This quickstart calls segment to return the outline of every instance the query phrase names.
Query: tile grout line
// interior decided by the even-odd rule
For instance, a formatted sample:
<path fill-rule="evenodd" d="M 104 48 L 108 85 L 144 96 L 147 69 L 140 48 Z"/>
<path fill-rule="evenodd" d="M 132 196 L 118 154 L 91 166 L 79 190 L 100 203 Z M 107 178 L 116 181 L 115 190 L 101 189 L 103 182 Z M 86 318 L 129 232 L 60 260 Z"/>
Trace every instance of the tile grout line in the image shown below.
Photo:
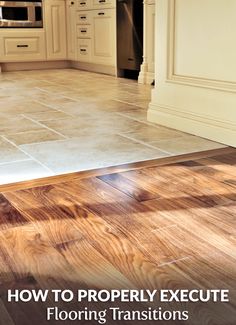
<path fill-rule="evenodd" d="M 46 107 L 53 109 L 55 111 L 63 113 L 66 115 L 68 115 L 69 117 L 73 117 L 75 116 L 69 113 L 65 113 L 64 111 L 59 109 L 60 108 L 56 108 L 50 105 L 44 103 L 39 100 L 34 100 L 34 102 L 36 102 Z"/>
<path fill-rule="evenodd" d="M 128 139 L 134 142 L 136 142 L 140 144 L 145 145 L 145 146 L 150 148 L 153 149 L 157 150 L 169 155 L 169 156 L 173 156 L 173 153 L 168 152 L 164 150 L 160 149 L 149 144 L 139 140 L 137 140 L 134 138 L 130 137 L 125 134 L 121 133 L 116 133 L 120 136 Z"/>
<path fill-rule="evenodd" d="M 42 127 L 43 128 L 45 128 L 52 132 L 53 132 L 61 136 L 65 139 L 68 139 L 68 137 L 67 137 L 55 130 L 51 128 L 50 128 L 42 123 L 31 118 L 23 114 L 20 115 L 27 119 L 36 124 Z"/>
<path fill-rule="evenodd" d="M 36 158 L 32 156 L 23 149 L 18 147 L 15 143 L 11 141 L 4 136 L 1 137 L 6 141 L 11 144 L 19 150 L 21 151 L 29 157 L 32 158 L 30 159 L 36 162 L 46 169 L 47 170 L 53 175 L 55 175 L 55 174 L 52 170 L 37 159 Z"/>
<path fill-rule="evenodd" d="M 4 166 L 5 165 L 17 163 L 22 162 L 32 161 L 32 160 L 29 156 L 29 158 L 19 160 L 15 160 L 2 163 L 0 163 L 0 167 Z"/>
<path fill-rule="evenodd" d="M 149 107 L 145 107 L 135 104 L 136 103 L 132 103 L 125 101 L 117 99 L 112 99 L 114 100 L 125 104 L 129 104 L 127 105 L 138 107 L 144 110 L 147 110 L 148 108 Z"/>
<path fill-rule="evenodd" d="M 191 134 L 181 131 L 176 130 L 168 127 L 162 126 L 164 125 L 155 124 L 151 122 L 139 119 L 134 117 L 134 118 L 130 116 L 126 115 L 125 116 L 125 112 L 114 112 L 117 114 L 123 117 L 139 122 L 144 124 L 150 127 L 152 127 L 156 129 L 167 129 L 171 131 L 177 132 L 181 132 L 184 134 L 182 135 L 175 136 L 175 140 L 177 138 L 183 138 L 187 136 L 192 136 Z M 167 139 L 163 139 L 164 141 Z M 159 141 L 161 141 L 160 139 Z"/>

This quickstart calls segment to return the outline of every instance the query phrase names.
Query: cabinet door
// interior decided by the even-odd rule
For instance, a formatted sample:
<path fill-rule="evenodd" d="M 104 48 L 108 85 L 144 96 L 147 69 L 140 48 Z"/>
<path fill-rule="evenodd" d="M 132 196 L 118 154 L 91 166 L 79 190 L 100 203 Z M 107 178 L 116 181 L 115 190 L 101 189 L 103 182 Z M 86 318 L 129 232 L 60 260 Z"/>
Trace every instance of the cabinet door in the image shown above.
<path fill-rule="evenodd" d="M 98 64 L 111 65 L 115 66 L 116 64 L 116 22 L 115 9 L 106 9 L 102 10 L 93 10 L 93 21 L 92 25 L 93 27 L 92 50 L 92 62 Z"/>
<path fill-rule="evenodd" d="M 65 6 L 65 2 L 62 0 L 49 0 L 45 2 L 45 23 L 47 42 L 47 58 L 50 60 L 65 59 L 67 58 L 66 37 L 66 27 Z"/>
<path fill-rule="evenodd" d="M 66 3 L 66 13 L 67 37 L 67 56 L 69 60 L 75 60 L 76 58 L 76 6 L 74 1 L 72 0 L 67 0 Z"/>

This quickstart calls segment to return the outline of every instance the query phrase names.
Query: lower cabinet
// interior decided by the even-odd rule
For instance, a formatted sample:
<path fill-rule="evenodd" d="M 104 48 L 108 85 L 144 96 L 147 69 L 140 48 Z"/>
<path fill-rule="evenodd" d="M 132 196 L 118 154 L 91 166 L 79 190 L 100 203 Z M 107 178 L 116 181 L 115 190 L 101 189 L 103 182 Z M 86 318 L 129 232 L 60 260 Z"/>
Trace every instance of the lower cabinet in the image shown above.
<path fill-rule="evenodd" d="M 92 45 L 92 59 L 93 63 L 108 65 L 116 65 L 116 24 L 115 9 L 104 9 L 102 10 L 93 10 L 92 23 L 93 30 Z"/>
<path fill-rule="evenodd" d="M 66 17 L 65 0 L 46 0 L 45 3 L 45 28 L 47 32 L 47 37 L 46 41 L 47 45 L 47 59 L 50 60 L 67 59 L 67 49 L 66 26 Z"/>
<path fill-rule="evenodd" d="M 91 63 L 97 65 L 104 65 L 112 67 L 116 67 L 116 6 L 114 0 L 98 1 L 93 0 L 93 2 L 86 2 L 86 6 L 81 9 L 76 11 L 76 21 L 77 53 L 77 61 L 86 63 Z"/>
<path fill-rule="evenodd" d="M 42 61 L 65 60 L 67 59 L 67 46 L 66 23 L 66 6 L 64 0 L 48 0 L 44 2 L 44 28 L 2 28 L 0 30 L 0 62 L 19 62 Z M 70 44 L 76 44 L 73 40 Z"/>
<path fill-rule="evenodd" d="M 30 29 L 18 30 L 14 29 L 8 30 L 10 29 L 1 30 L 0 37 L 0 62 L 13 62 L 36 61 L 41 61 L 46 60 L 45 35 L 45 32 L 42 30 L 34 30 Z"/>
<path fill-rule="evenodd" d="M 116 0 L 65 0 L 48 0 L 44 2 L 43 12 L 44 14 L 44 24 L 43 28 L 12 28 L 0 29 L 0 62 L 19 62 L 68 60 L 107 66 L 116 67 Z"/>

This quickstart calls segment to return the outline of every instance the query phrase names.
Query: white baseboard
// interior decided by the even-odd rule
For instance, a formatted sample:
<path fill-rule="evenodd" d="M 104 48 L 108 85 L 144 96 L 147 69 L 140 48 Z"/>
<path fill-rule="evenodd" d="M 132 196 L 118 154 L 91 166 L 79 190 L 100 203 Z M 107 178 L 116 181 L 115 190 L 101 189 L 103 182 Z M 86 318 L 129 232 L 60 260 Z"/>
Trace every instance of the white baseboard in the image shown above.
<path fill-rule="evenodd" d="M 205 138 L 227 145 L 231 146 L 236 147 L 236 125 L 230 121 L 226 121 L 218 120 L 213 117 L 208 116 L 204 115 L 200 115 L 189 113 L 185 111 L 182 111 L 176 108 L 165 106 L 160 106 L 156 104 L 151 103 L 149 106 L 148 115 L 148 121 L 152 122 L 182 131 Z"/>

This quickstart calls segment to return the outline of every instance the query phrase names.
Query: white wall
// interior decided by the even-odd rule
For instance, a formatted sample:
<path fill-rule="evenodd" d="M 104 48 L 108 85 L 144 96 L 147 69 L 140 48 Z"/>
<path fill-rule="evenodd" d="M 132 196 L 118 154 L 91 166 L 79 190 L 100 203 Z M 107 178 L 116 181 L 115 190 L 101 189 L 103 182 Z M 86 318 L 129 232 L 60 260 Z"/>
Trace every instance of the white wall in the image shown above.
<path fill-rule="evenodd" d="M 156 10 L 156 87 L 153 91 L 147 118 L 151 121 L 234 146 L 236 146 L 236 23 L 235 15 L 236 11 L 236 0 L 158 0 Z"/>

